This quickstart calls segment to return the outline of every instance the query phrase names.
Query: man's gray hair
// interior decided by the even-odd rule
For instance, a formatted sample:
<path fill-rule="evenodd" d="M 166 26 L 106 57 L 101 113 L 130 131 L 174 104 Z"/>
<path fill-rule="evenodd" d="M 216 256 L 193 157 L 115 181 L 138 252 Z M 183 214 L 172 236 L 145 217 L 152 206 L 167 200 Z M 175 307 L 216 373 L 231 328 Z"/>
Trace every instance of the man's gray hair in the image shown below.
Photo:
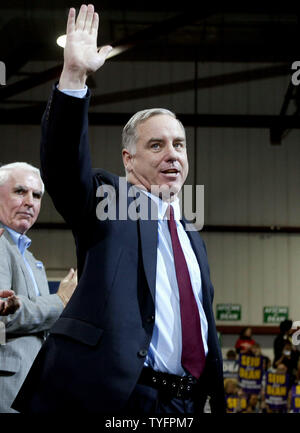
<path fill-rule="evenodd" d="M 6 164 L 1 166 L 0 169 L 0 186 L 4 184 L 8 181 L 12 171 L 20 169 L 33 173 L 40 179 L 42 187 L 42 193 L 44 193 L 44 184 L 41 178 L 40 171 L 39 169 L 25 162 L 13 162 L 15 163 Z"/>
<path fill-rule="evenodd" d="M 161 108 L 153 108 L 139 111 L 132 116 L 124 127 L 122 134 L 122 148 L 128 150 L 132 154 L 134 154 L 136 150 L 136 142 L 138 138 L 137 136 L 136 129 L 139 124 L 153 116 L 158 115 L 168 115 L 176 119 L 182 128 L 185 133 L 184 125 L 177 119 L 176 114 L 171 111 L 167 109 Z"/>

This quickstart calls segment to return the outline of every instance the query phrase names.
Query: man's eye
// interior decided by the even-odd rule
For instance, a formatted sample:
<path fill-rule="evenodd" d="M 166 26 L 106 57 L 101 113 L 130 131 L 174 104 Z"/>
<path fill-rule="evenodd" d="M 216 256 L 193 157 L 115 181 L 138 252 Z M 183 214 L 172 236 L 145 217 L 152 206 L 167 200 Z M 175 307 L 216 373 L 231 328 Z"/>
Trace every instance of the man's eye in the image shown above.
<path fill-rule="evenodd" d="M 152 149 L 159 149 L 160 148 L 160 144 L 158 143 L 153 143 L 151 146 Z"/>
<path fill-rule="evenodd" d="M 179 148 L 185 147 L 184 146 L 182 142 L 176 142 L 178 143 L 174 143 L 174 147 Z"/>
<path fill-rule="evenodd" d="M 15 193 L 19 195 L 22 195 L 24 192 L 24 190 L 20 189 L 18 190 L 16 190 Z"/>

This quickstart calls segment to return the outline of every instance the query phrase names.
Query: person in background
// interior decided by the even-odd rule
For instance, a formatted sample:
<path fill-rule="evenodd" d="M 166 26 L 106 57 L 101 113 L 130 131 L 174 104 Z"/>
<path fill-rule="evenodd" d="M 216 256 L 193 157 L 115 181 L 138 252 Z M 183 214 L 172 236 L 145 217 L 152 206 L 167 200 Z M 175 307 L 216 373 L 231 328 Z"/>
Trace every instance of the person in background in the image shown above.
<path fill-rule="evenodd" d="M 9 311 L 5 308 L 11 306 L 10 301 L 4 308 L 4 313 L 9 312 L 13 313 L 0 317 L 1 330 L 5 329 L 5 344 L 0 344 L 0 413 L 16 412 L 11 405 L 23 382 L 44 340 L 45 334 L 56 321 L 73 292 L 77 284 L 76 272 L 72 269 L 60 285 L 57 294 L 49 294 L 48 282 L 42 262 L 35 259 L 28 249 L 31 241 L 26 234 L 33 225 L 39 215 L 44 188 L 38 169 L 26 163 L 18 162 L 0 166 L 0 226 L 2 233 L 0 240 L 0 286 L 6 296 L 12 289 L 18 298 L 11 298 L 20 304 L 17 310 Z"/>
<path fill-rule="evenodd" d="M 265 372 L 271 368 L 272 367 L 272 363 L 270 358 L 266 356 L 263 355 L 263 372 Z"/>
<path fill-rule="evenodd" d="M 239 337 L 236 342 L 235 347 L 237 353 L 246 353 L 250 351 L 251 346 L 252 346 L 256 343 L 254 339 L 252 337 L 252 331 L 251 327 L 246 327 L 242 329 L 242 330 Z"/>
<path fill-rule="evenodd" d="M 240 386 L 238 384 L 237 380 L 228 378 L 224 380 L 224 385 L 226 402 L 227 406 L 226 411 L 228 413 L 240 413 L 245 411 L 247 407 L 247 397 Z"/>
<path fill-rule="evenodd" d="M 247 409 L 246 407 L 245 413 L 259 413 L 260 411 L 260 404 L 259 395 L 257 394 L 249 394 L 247 402 Z"/>
<path fill-rule="evenodd" d="M 300 384 L 300 359 L 298 359 L 296 371 L 295 378 L 295 382 L 296 384 Z"/>
<path fill-rule="evenodd" d="M 261 346 L 257 343 L 256 342 L 250 346 L 248 350 L 248 353 L 250 353 L 254 355 L 255 356 L 262 356 Z"/>
<path fill-rule="evenodd" d="M 293 323 L 291 319 L 287 319 L 283 321 L 282 321 L 279 326 L 279 333 L 274 340 L 273 346 L 274 352 L 274 358 L 273 365 L 275 365 L 275 363 L 282 355 L 283 349 L 286 343 L 289 342 L 291 343 L 291 335 L 293 331 L 292 328 Z"/>
<path fill-rule="evenodd" d="M 236 360 L 236 351 L 232 349 L 231 349 L 227 351 L 226 355 L 226 359 L 229 360 Z"/>
<path fill-rule="evenodd" d="M 290 383 L 293 383 L 295 381 L 297 372 L 297 367 L 299 359 L 299 352 L 293 346 L 291 342 L 287 341 L 284 346 L 282 350 L 281 357 L 276 360 L 274 360 L 273 367 L 278 369 L 278 367 L 283 365 L 285 366 L 289 375 L 290 379 Z"/>

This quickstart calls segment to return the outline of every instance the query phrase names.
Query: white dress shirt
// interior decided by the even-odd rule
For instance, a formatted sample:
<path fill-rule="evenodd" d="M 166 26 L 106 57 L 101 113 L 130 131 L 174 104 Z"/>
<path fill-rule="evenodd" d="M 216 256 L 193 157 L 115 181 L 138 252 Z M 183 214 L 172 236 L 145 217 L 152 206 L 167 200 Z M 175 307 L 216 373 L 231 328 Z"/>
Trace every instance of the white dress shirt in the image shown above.
<path fill-rule="evenodd" d="M 148 192 L 143 191 L 158 205 L 158 237 L 157 262 L 155 312 L 155 321 L 153 334 L 145 364 L 157 371 L 170 373 L 182 376 L 186 374 L 181 364 L 182 339 L 181 332 L 181 320 L 180 311 L 179 292 L 176 274 L 171 240 L 166 213 L 168 203 L 153 195 Z M 201 327 L 201 331 L 205 354 L 208 352 L 207 340 L 208 332 L 208 324 L 202 304 L 202 286 L 200 268 L 189 239 L 180 221 L 180 211 L 179 200 L 177 199 L 171 203 L 174 210 L 174 217 L 181 246 L 185 256 L 190 276 L 192 286 L 199 312 Z"/>

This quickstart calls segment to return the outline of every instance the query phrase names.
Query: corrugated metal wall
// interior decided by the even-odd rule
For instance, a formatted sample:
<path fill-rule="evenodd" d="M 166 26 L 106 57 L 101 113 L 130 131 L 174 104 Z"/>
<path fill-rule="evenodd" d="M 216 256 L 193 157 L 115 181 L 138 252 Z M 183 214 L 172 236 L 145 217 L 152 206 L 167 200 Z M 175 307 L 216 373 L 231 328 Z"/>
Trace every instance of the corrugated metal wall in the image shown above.
<path fill-rule="evenodd" d="M 198 128 L 196 162 L 194 150 L 195 129 L 188 127 L 187 132 L 191 170 L 187 182 L 194 183 L 194 164 L 196 168 L 196 182 L 205 185 L 205 224 L 222 225 L 300 226 L 300 203 L 299 199 L 300 183 L 300 139 L 299 131 L 291 131 L 279 147 L 270 146 L 268 129 L 220 128 Z M 215 288 L 215 303 L 237 303 L 242 305 L 242 320 L 238 324 L 262 324 L 262 306 L 276 305 L 289 306 L 292 320 L 300 320 L 300 301 L 298 296 L 300 281 L 300 235 L 293 234 L 219 233 L 204 232 L 203 236 L 207 245 L 212 277 Z M 278 114 L 282 103 L 288 82 L 286 76 L 251 82 L 199 90 L 197 97 L 198 113 L 209 114 Z M 195 65 L 191 63 L 152 63 L 108 62 L 95 78 L 97 84 L 96 95 L 194 79 Z M 74 244 L 71 233 L 62 231 L 34 230 L 29 233 L 33 240 L 32 251 L 45 262 L 49 277 L 62 277 L 69 267 L 76 265 Z M 1 162 L 5 163 L 22 159 L 39 167 L 39 142 L 40 130 L 38 126 L 1 126 Z M 151 97 L 151 89 L 144 98 L 93 107 L 91 111 L 135 113 L 139 109 L 161 106 L 179 113 L 194 113 L 195 97 L 193 90 Z M 91 149 L 94 166 L 104 168 L 123 175 L 120 147 L 121 127 L 94 127 L 90 128 Z M 198 63 L 198 78 L 212 76 L 265 66 L 254 64 L 206 64 Z M 43 222 L 62 222 L 46 194 L 39 220 Z M 49 91 L 52 85 L 48 84 L 28 93 L 27 97 L 35 96 L 42 100 Z"/>

